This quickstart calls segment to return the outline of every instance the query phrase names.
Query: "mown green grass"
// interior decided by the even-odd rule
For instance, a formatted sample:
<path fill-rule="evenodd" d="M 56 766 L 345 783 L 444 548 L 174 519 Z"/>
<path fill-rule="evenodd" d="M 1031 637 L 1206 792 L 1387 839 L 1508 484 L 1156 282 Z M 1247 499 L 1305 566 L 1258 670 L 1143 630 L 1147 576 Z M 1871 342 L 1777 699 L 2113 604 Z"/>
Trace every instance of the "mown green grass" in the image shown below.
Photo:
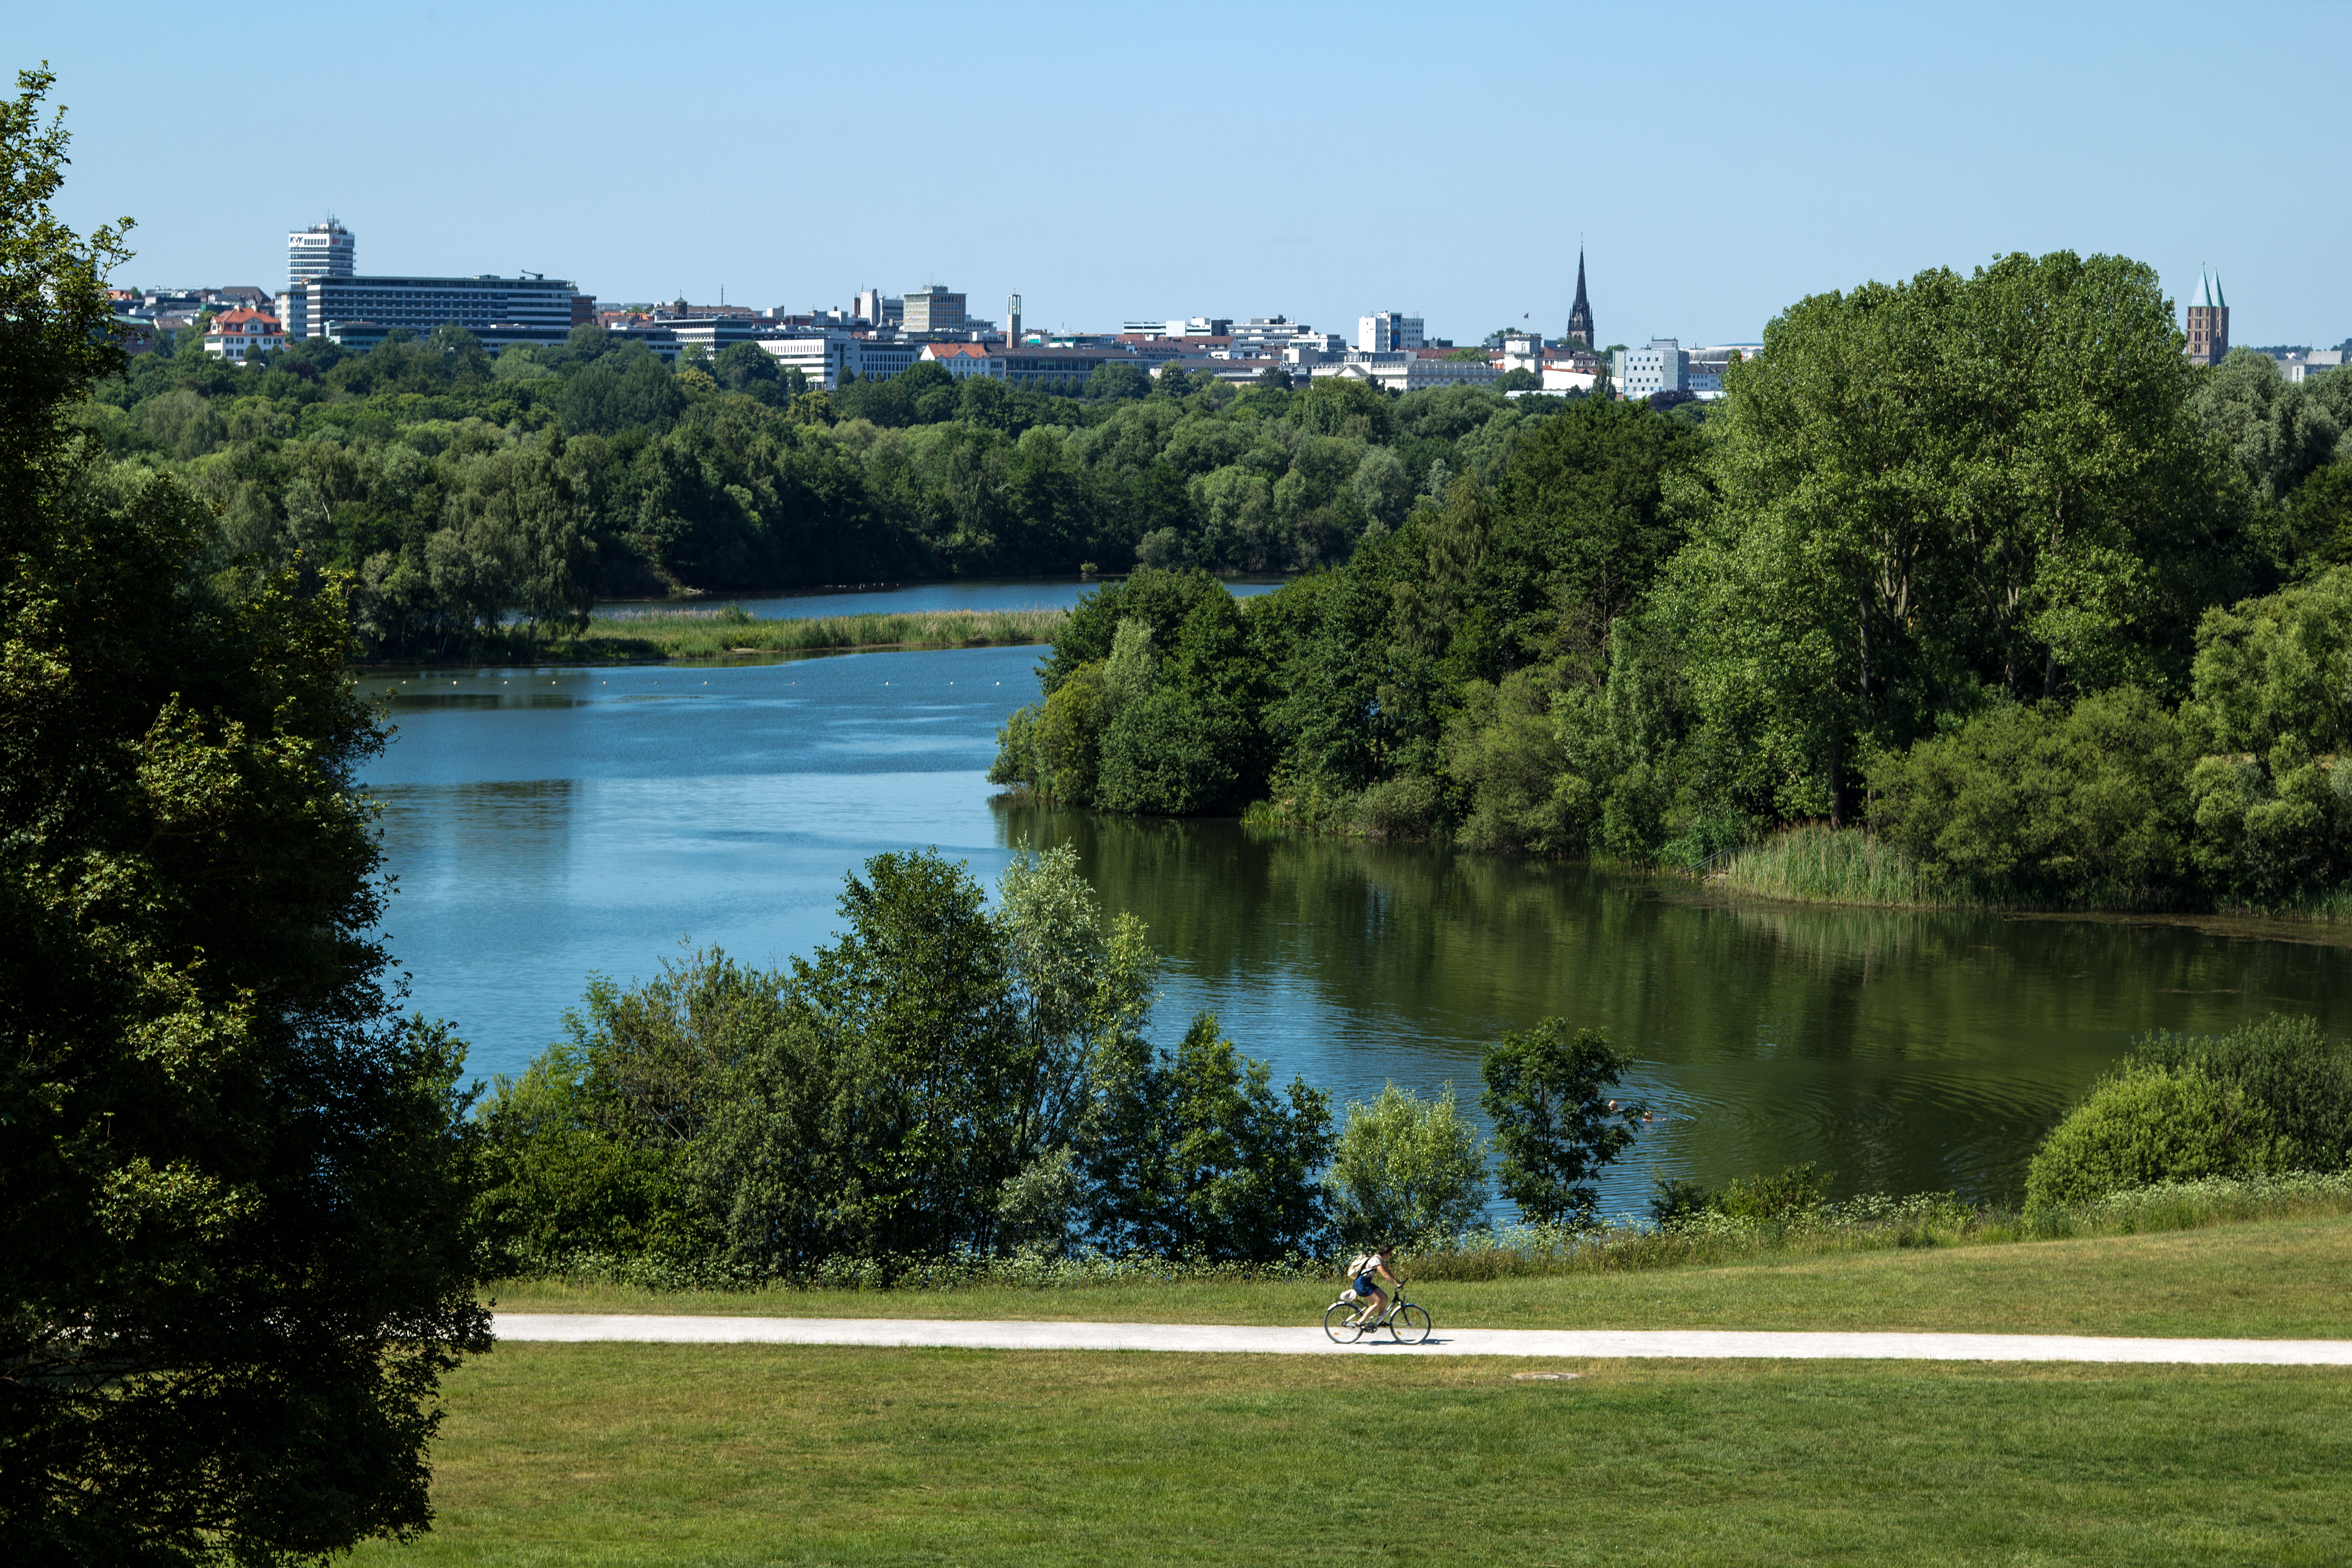
<path fill-rule="evenodd" d="M 1794 1252 L 1727 1264 L 1421 1284 L 1412 1290 L 1445 1326 L 1509 1328 L 1725 1328 L 1767 1330 L 1844 1329 L 2257 1338 L 2352 1338 L 2352 1217 L 2249 1221 L 2184 1231 L 1822 1255 Z M 489 1292 L 501 1310 L 1276 1324 L 1317 1322 L 1337 1283 L 1297 1280 L 1252 1284 L 1207 1281 L 1079 1286 L 1040 1289 L 656 1291 L 604 1284 L 510 1280 Z"/>
<path fill-rule="evenodd" d="M 844 1347 L 508 1344 L 455 1374 L 435 1459 L 436 1530 L 413 1546 L 362 1549 L 359 1564 L 1003 1564 L 1394 1563 L 1410 1564 L 2336 1563 L 2352 1536 L 2352 1375 L 2340 1369 L 2128 1368 L 1864 1363 L 1546 1362 L 1014 1352 Z M 1573 1382 L 1515 1382 L 1518 1370 L 1577 1371 Z"/>
<path fill-rule="evenodd" d="M 809 653 L 853 648 L 981 647 L 1049 642 L 1066 616 L 1059 608 L 998 611 L 950 610 L 845 616 L 802 619 L 754 619 L 720 610 L 651 610 L 596 615 L 583 633 L 546 638 L 536 649 L 536 658 L 562 662 L 605 662 L 640 659 L 717 658 L 732 653 Z"/>

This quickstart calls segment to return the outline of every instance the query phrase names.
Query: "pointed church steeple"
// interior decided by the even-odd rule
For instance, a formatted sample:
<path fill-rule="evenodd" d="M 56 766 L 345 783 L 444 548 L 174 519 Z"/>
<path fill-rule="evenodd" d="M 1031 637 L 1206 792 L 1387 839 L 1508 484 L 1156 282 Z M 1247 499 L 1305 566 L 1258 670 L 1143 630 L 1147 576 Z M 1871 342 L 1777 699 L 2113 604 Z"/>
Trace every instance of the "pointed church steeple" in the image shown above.
<path fill-rule="evenodd" d="M 1568 321 L 1566 336 L 1572 342 L 1580 340 L 1582 346 L 1590 350 L 1596 342 L 1587 292 L 1583 251 L 1580 247 L 1578 275 L 1574 302 Z"/>

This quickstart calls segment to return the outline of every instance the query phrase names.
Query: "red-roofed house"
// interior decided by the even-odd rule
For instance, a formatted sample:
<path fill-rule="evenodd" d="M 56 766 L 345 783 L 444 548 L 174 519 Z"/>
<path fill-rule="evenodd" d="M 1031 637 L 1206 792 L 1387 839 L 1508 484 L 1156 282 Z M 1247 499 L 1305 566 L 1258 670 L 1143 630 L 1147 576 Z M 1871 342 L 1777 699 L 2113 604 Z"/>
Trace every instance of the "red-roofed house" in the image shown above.
<path fill-rule="evenodd" d="M 961 379 L 976 375 L 1002 381 L 1006 376 L 1002 343 L 956 342 L 931 342 L 923 347 L 919 358 L 939 363 L 952 376 Z"/>
<path fill-rule="evenodd" d="M 205 351 L 239 363 L 264 351 L 283 346 L 282 326 L 277 318 L 255 310 L 237 308 L 214 317 L 205 339 Z"/>

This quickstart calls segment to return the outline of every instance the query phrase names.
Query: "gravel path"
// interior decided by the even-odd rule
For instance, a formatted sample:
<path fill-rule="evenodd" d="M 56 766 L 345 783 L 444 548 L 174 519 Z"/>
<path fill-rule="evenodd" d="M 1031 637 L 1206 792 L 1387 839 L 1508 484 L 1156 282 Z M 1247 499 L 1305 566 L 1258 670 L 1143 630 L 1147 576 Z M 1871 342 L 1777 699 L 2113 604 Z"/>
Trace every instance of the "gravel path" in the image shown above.
<path fill-rule="evenodd" d="M 1318 1328 L 866 1319 L 496 1313 L 495 1334 L 500 1340 L 549 1342 L 749 1342 L 1070 1351 L 1150 1351 L 1235 1353 L 1562 1357 L 1591 1359 L 1634 1357 L 2076 1362 L 2225 1364 L 2352 1365 L 2352 1341 L 2196 1340 L 2052 1335 L 1875 1332 L 1786 1332 L 1699 1330 L 1642 1331 L 1438 1330 L 1424 1346 L 1408 1347 L 1382 1342 L 1336 1345 Z"/>

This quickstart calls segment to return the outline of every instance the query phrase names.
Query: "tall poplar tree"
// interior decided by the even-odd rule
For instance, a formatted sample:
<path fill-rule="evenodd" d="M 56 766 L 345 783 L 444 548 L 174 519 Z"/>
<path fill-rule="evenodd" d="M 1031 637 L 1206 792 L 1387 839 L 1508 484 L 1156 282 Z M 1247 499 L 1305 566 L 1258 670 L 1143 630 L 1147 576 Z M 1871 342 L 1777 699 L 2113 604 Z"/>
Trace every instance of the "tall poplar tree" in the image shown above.
<path fill-rule="evenodd" d="M 98 460 L 63 418 L 94 383 L 121 368 L 103 279 L 125 258 L 122 224 L 79 238 L 51 214 L 68 145 L 45 69 L 20 72 L 16 99 L 0 102 L 0 1537 L 14 1563 L 276 1563 L 315 1560 L 371 1535 L 407 1536 L 427 1526 L 425 1447 L 437 1378 L 465 1352 L 488 1348 L 463 1227 L 467 1185 L 452 1040 L 394 1016 L 379 942 L 378 848 L 353 771 L 383 740 L 341 669 L 352 638 L 340 582 L 306 596 L 282 574 L 234 592 L 206 587 L 194 569 L 215 530 L 208 511 L 167 479 Z"/>

